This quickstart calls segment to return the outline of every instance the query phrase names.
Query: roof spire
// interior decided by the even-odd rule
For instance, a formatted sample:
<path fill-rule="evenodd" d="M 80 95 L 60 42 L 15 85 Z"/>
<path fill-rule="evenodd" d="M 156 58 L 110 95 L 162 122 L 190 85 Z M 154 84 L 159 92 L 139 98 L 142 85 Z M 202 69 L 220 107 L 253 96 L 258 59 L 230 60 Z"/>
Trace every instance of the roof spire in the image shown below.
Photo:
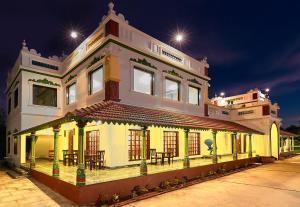
<path fill-rule="evenodd" d="M 114 9 L 114 1 L 112 0 L 110 0 L 108 6 L 109 8 L 108 15 L 113 14 L 115 14 L 116 13 Z"/>
<path fill-rule="evenodd" d="M 24 50 L 28 50 L 27 44 L 25 40 L 23 40 L 22 45 L 22 49 Z"/>

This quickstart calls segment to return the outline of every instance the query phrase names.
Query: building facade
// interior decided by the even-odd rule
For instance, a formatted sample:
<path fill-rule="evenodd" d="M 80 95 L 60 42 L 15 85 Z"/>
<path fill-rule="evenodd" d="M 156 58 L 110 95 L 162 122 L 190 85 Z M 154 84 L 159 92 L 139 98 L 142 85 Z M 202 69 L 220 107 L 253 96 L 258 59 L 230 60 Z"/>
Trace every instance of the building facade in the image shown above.
<path fill-rule="evenodd" d="M 78 150 L 77 184 L 85 183 L 84 166 L 84 155 L 89 152 L 105 151 L 104 167 L 111 168 L 140 164 L 142 174 L 147 174 L 147 165 L 150 159 L 150 148 L 160 152 L 171 153 L 175 160 L 183 161 L 184 167 L 189 167 L 190 159 L 212 157 L 214 163 L 226 156 L 236 159 L 247 156 L 272 156 L 278 159 L 279 147 L 279 131 L 281 120 L 278 116 L 279 107 L 257 89 L 238 96 L 225 98 L 219 97 L 208 100 L 209 65 L 206 59 L 199 61 L 131 26 L 122 14 L 117 14 L 114 8 L 114 4 L 110 2 L 108 13 L 103 18 L 98 28 L 88 37 L 67 57 L 42 57 L 35 49 L 29 49 L 25 41 L 14 66 L 8 75 L 6 92 L 8 105 L 7 130 L 7 157 L 17 166 L 30 161 L 33 167 L 37 159 L 47 159 L 53 156 L 53 175 L 58 176 L 60 162 L 64 160 L 64 150 Z M 211 140 L 212 144 L 208 144 L 207 140 Z"/>

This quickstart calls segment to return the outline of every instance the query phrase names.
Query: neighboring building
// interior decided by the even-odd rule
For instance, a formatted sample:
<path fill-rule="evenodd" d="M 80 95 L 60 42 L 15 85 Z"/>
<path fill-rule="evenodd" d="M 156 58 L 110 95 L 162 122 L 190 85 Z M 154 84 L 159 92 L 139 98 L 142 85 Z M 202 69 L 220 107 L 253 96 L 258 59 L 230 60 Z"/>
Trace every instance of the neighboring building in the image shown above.
<path fill-rule="evenodd" d="M 245 94 L 233 97 L 208 99 L 209 66 L 205 59 L 199 61 L 144 33 L 131 26 L 122 14 L 115 14 L 114 5 L 110 2 L 108 15 L 104 16 L 98 28 L 88 37 L 67 57 L 43 57 L 35 50 L 28 48 L 25 42 L 14 66 L 8 75 L 6 92 L 8 104 L 7 131 L 7 156 L 18 166 L 30 160 L 33 168 L 37 162 L 36 158 L 53 158 L 53 176 L 59 176 L 59 162 L 65 159 L 64 150 L 69 151 L 78 150 L 77 159 L 78 166 L 77 185 L 85 185 L 84 163 L 84 154 L 95 154 L 99 151 L 105 151 L 104 165 L 110 168 L 141 164 L 141 174 L 147 174 L 147 166 L 150 156 L 150 149 L 154 149 L 158 152 L 170 153 L 175 160 L 182 161 L 185 167 L 189 167 L 191 159 L 209 157 L 212 152 L 213 163 L 226 158 L 237 159 L 258 155 L 278 157 L 279 128 L 281 123 L 278 113 L 279 106 L 270 102 L 258 89 Z M 213 141 L 211 152 L 205 140 Z"/>
<path fill-rule="evenodd" d="M 208 104 L 208 113 L 209 117 L 215 118 L 219 118 L 236 122 L 243 125 L 251 128 L 256 129 L 264 133 L 265 144 L 269 146 L 263 149 L 261 149 L 265 151 L 259 153 L 267 154 L 273 156 L 277 158 L 279 157 L 279 152 L 278 148 L 279 144 L 279 129 L 281 125 L 281 119 L 278 115 L 279 109 L 280 109 L 277 103 L 273 104 L 269 98 L 268 93 L 264 93 L 256 88 L 255 90 L 251 90 L 244 94 L 228 97 L 216 97 L 210 100 L 210 104 Z"/>

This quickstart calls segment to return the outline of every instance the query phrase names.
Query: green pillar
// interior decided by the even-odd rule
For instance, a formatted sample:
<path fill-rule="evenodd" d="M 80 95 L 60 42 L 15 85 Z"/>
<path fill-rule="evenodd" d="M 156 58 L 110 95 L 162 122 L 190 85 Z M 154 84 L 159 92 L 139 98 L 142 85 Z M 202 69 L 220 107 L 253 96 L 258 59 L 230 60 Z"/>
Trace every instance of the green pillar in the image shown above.
<path fill-rule="evenodd" d="M 30 166 L 31 168 L 35 168 L 36 164 L 36 147 L 37 135 L 36 137 L 35 133 L 31 133 L 30 137 L 31 139 L 31 159 Z"/>
<path fill-rule="evenodd" d="M 59 161 L 58 152 L 59 154 L 58 147 L 59 135 L 60 129 L 60 125 L 56 125 L 58 126 L 53 127 L 54 135 L 54 152 L 53 169 L 53 177 L 59 177 Z"/>
<path fill-rule="evenodd" d="M 146 136 L 147 126 L 143 126 L 141 130 L 141 158 L 140 171 L 140 175 L 147 175 L 147 161 L 146 163 L 147 155 L 147 145 Z"/>
<path fill-rule="evenodd" d="M 217 130 L 212 130 L 213 140 L 213 151 L 212 160 L 213 164 L 214 164 L 218 163 L 217 150 L 217 139 L 216 141 L 217 134 Z"/>
<path fill-rule="evenodd" d="M 81 121 L 77 121 L 78 133 L 78 167 L 76 175 L 76 185 L 79 186 L 85 186 L 86 182 L 85 166 L 84 161 L 84 127 L 85 127 L 87 122 L 83 121 L 79 120 Z"/>
<path fill-rule="evenodd" d="M 250 159 L 253 155 L 252 154 L 252 134 L 247 135 L 249 136 L 249 149 L 248 156 Z"/>
<path fill-rule="evenodd" d="M 237 160 L 238 159 L 237 148 L 237 133 L 233 133 L 232 136 L 233 145 L 232 143 L 233 146 L 233 160 Z"/>
<path fill-rule="evenodd" d="M 188 168 L 190 167 L 189 152 L 189 141 L 188 139 L 189 135 L 189 131 L 191 130 L 187 129 L 184 129 L 184 145 L 185 143 L 184 148 L 185 146 L 184 151 L 184 159 L 183 166 L 184 168 Z"/>
<path fill-rule="evenodd" d="M 281 135 L 280 139 L 281 143 L 281 152 L 284 152 L 284 139 Z"/>

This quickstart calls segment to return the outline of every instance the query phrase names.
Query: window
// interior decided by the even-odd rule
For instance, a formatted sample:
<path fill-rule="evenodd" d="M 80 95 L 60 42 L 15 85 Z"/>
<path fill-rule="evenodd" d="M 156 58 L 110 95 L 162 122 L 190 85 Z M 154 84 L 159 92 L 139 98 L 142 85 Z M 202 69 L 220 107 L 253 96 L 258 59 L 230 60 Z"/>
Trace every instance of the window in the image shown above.
<path fill-rule="evenodd" d="M 200 99 L 200 89 L 195 87 L 189 86 L 189 104 L 199 105 Z"/>
<path fill-rule="evenodd" d="M 18 91 L 18 87 L 14 92 L 14 107 L 15 109 L 18 105 L 19 97 L 18 93 L 19 95 Z"/>
<path fill-rule="evenodd" d="M 96 155 L 98 150 L 99 150 L 99 131 L 88 131 L 86 134 L 87 141 L 86 142 L 86 153 L 89 155 Z"/>
<path fill-rule="evenodd" d="M 70 104 L 75 103 L 76 99 L 76 83 L 73 84 L 67 87 L 67 104 Z"/>
<path fill-rule="evenodd" d="M 32 61 L 32 65 L 33 65 L 46 68 L 54 70 L 58 70 L 59 69 L 58 66 L 51 65 L 46 63 L 40 62 L 33 60 Z"/>
<path fill-rule="evenodd" d="M 172 132 L 164 131 L 164 152 L 169 152 L 173 153 L 173 155 L 177 157 L 179 156 L 178 141 L 178 132 Z"/>
<path fill-rule="evenodd" d="M 140 130 L 131 130 L 129 131 L 128 146 L 128 153 L 129 161 L 136 161 L 141 159 L 141 135 L 142 131 Z M 146 148 L 147 154 L 147 159 L 150 159 L 150 131 L 146 131 L 146 136 L 147 150 Z"/>
<path fill-rule="evenodd" d="M 33 103 L 34 105 L 49 106 L 57 107 L 57 90 L 56 88 L 44 87 L 46 86 L 33 85 Z"/>
<path fill-rule="evenodd" d="M 189 133 L 188 142 L 189 146 L 188 147 L 189 155 L 200 155 L 200 133 Z"/>
<path fill-rule="evenodd" d="M 167 99 L 179 101 L 180 99 L 180 83 L 176 81 L 168 79 L 166 79 L 165 82 L 165 96 Z"/>
<path fill-rule="evenodd" d="M 17 137 L 14 137 L 14 153 L 16 156 L 18 152 L 17 148 L 18 150 L 18 141 Z"/>
<path fill-rule="evenodd" d="M 153 95 L 153 73 L 145 71 L 140 69 L 134 68 L 134 91 L 143 93 L 151 95 Z"/>
<path fill-rule="evenodd" d="M 10 141 L 10 137 L 8 137 L 7 150 L 7 154 L 10 154 L 10 145 L 11 145 Z"/>
<path fill-rule="evenodd" d="M 89 94 L 92 95 L 102 90 L 103 88 L 103 68 L 101 65 L 101 67 L 93 71 L 89 74 Z"/>
<path fill-rule="evenodd" d="M 11 111 L 11 98 L 9 98 L 8 103 L 8 115 Z"/>

